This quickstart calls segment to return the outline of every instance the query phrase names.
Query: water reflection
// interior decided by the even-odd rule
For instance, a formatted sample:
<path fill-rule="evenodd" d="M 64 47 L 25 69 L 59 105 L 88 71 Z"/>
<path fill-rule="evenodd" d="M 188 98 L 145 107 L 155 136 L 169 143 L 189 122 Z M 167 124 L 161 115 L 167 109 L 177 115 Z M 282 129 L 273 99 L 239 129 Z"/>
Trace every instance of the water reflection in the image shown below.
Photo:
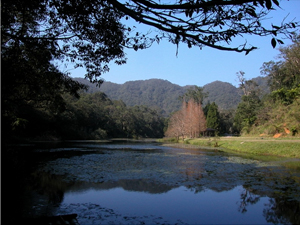
<path fill-rule="evenodd" d="M 240 201 L 238 211 L 242 213 L 246 213 L 248 210 L 247 208 L 251 205 L 253 205 L 257 203 L 260 199 L 260 196 L 250 192 L 249 190 L 245 189 L 243 189 L 240 194 Z"/>
<path fill-rule="evenodd" d="M 174 224 L 227 223 L 231 224 L 254 223 L 294 224 L 300 222 L 300 215 L 299 198 L 300 189 L 298 172 L 257 160 L 247 159 L 235 155 L 222 153 L 199 150 L 173 149 L 147 143 L 146 145 L 138 143 L 131 147 L 127 142 L 125 146 L 99 143 L 72 143 L 72 146 L 57 147 L 46 150 L 47 154 L 56 154 L 56 157 L 50 157 L 42 163 L 32 175 L 31 192 L 36 194 L 36 198 L 32 198 L 30 204 L 34 210 L 28 212 L 28 216 L 51 215 L 77 213 L 80 224 L 104 224 L 109 223 L 138 224 L 142 223 L 151 224 Z M 37 154 L 46 152 L 40 149 Z"/>
<path fill-rule="evenodd" d="M 139 217 L 153 216 L 156 218 L 161 218 L 169 223 L 179 223 L 198 224 L 203 223 L 207 224 L 216 223 L 261 223 L 266 223 L 265 219 L 261 216 L 265 202 L 267 203 L 268 198 L 262 198 L 260 202 L 254 207 L 249 207 L 247 214 L 238 213 L 237 208 L 237 203 L 239 199 L 239 189 L 243 188 L 239 186 L 228 192 L 221 192 L 217 193 L 208 189 L 202 192 L 196 194 L 185 187 L 181 187 L 175 188 L 166 193 L 159 194 L 155 194 L 127 191 L 121 188 L 117 188 L 106 190 L 101 190 L 89 189 L 84 192 L 76 193 L 66 193 L 62 207 L 70 206 L 82 214 L 85 218 L 88 212 L 84 211 L 87 202 L 94 205 L 100 205 L 103 207 L 113 209 L 115 214 L 125 215 L 129 217 Z M 102 210 L 98 209 L 96 214 L 101 214 Z M 122 221 L 122 216 L 118 220 Z M 95 219 L 98 216 L 94 215 Z"/>
<path fill-rule="evenodd" d="M 270 202 L 265 205 L 265 209 L 263 211 L 264 216 L 268 222 L 275 224 L 300 224 L 300 205 L 299 201 L 294 200 L 290 199 L 288 200 L 283 198 L 277 197 L 268 200 Z"/>

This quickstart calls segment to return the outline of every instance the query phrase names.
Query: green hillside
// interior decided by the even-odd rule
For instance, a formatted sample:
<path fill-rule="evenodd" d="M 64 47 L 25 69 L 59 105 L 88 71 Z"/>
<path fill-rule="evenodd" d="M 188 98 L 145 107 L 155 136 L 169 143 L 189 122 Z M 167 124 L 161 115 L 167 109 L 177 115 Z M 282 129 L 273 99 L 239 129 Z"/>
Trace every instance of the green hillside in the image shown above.
<path fill-rule="evenodd" d="M 88 93 L 103 92 L 112 100 L 122 100 L 127 106 L 143 105 L 151 107 L 160 111 L 164 116 L 168 116 L 171 113 L 178 110 L 181 106 L 181 101 L 177 98 L 183 95 L 187 89 L 194 85 L 182 86 L 174 84 L 166 80 L 158 79 L 141 80 L 133 81 L 129 81 L 123 84 L 118 84 L 110 82 L 104 82 L 100 88 L 86 80 L 82 78 L 75 78 L 75 80 L 79 81 L 89 86 Z M 220 110 L 227 110 L 236 108 L 241 99 L 242 91 L 231 84 L 226 82 L 214 81 L 214 82 L 204 85 L 204 91 L 209 92 L 208 96 L 204 101 L 204 105 L 208 102 L 214 102 L 218 105 Z M 259 77 L 255 81 L 263 86 L 267 83 Z"/>
<path fill-rule="evenodd" d="M 183 95 L 188 87 L 182 87 L 165 80 L 157 79 L 143 80 L 133 81 L 129 81 L 123 84 L 117 84 L 110 82 L 104 82 L 100 88 L 96 88 L 96 84 L 90 84 L 88 81 L 81 78 L 74 78 L 77 80 L 90 86 L 88 92 L 93 93 L 99 91 L 104 92 L 110 99 L 115 100 L 122 100 L 126 105 L 130 106 L 141 105 L 145 105 L 153 108 L 159 110 L 164 116 L 168 116 L 171 113 L 178 110 L 181 105 L 181 101 L 177 100 L 179 96 Z"/>
<path fill-rule="evenodd" d="M 207 98 L 203 101 L 205 105 L 208 101 L 211 102 L 215 102 L 220 110 L 226 110 L 236 108 L 241 99 L 242 91 L 231 84 L 226 82 L 216 81 L 213 82 L 205 85 L 204 87 L 204 91 L 209 93 Z"/>

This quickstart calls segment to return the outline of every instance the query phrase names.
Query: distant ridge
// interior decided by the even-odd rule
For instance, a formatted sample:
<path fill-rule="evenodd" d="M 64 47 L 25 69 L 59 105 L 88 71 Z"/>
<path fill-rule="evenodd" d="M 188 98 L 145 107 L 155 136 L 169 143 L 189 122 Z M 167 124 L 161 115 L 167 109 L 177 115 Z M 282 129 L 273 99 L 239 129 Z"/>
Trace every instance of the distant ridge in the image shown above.
<path fill-rule="evenodd" d="M 225 110 L 232 109 L 236 108 L 240 101 L 241 101 L 242 91 L 231 84 L 227 82 L 217 81 L 215 81 L 208 84 L 204 85 L 204 91 L 209 93 L 207 98 L 204 101 L 204 105 L 208 103 L 209 102 L 215 102 L 218 106 L 220 110 Z"/>
<path fill-rule="evenodd" d="M 76 80 L 89 86 L 88 93 L 103 92 L 112 100 L 122 100 L 127 106 L 141 105 L 145 105 L 159 110 L 164 116 L 168 116 L 172 113 L 180 109 L 181 103 L 178 99 L 178 97 L 184 94 L 187 89 L 194 85 L 181 86 L 172 83 L 166 80 L 156 79 L 129 81 L 123 84 L 118 84 L 110 82 L 104 82 L 100 88 L 86 80 L 82 78 L 73 78 Z M 204 85 L 204 91 L 209 92 L 208 96 L 204 101 L 204 105 L 208 102 L 214 102 L 218 105 L 220 110 L 235 109 L 241 100 L 242 93 L 240 89 L 227 82 L 215 81 L 214 82 Z M 256 81 L 259 81 L 264 78 L 258 77 Z"/>

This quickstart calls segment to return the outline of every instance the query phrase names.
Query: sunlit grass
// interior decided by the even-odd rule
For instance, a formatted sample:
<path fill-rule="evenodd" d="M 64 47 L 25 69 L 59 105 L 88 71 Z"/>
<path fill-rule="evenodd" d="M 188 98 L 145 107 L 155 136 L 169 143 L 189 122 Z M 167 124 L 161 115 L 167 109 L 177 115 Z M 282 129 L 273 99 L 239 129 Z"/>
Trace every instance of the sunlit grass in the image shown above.
<path fill-rule="evenodd" d="M 288 157 L 293 157 L 300 158 L 300 143 L 298 142 L 290 142 L 268 141 L 257 141 L 245 140 L 245 141 L 241 139 L 242 140 L 229 141 L 231 140 L 222 140 L 219 142 L 222 147 L 235 150 L 239 152 L 243 152 L 248 153 L 262 155 L 274 155 Z"/>
<path fill-rule="evenodd" d="M 215 148 L 219 148 L 224 151 L 245 153 L 259 155 L 281 156 L 284 157 L 300 158 L 300 139 L 283 139 L 265 138 L 263 139 L 255 137 L 236 137 L 224 138 L 226 137 L 216 138 L 214 137 L 212 138 L 187 139 L 183 143 L 182 139 L 180 142 L 182 143 L 201 146 L 207 146 Z"/>

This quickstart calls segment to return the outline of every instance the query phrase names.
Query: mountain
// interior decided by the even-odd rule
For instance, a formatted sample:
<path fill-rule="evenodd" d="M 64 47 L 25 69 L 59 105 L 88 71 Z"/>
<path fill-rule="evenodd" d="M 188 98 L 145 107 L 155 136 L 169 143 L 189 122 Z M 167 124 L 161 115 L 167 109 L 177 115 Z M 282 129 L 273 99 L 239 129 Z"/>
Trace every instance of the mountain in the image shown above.
<path fill-rule="evenodd" d="M 204 92 L 208 92 L 208 97 L 204 100 L 204 104 L 205 106 L 207 102 L 215 102 L 220 110 L 224 110 L 236 108 L 239 103 L 241 99 L 242 93 L 242 91 L 231 84 L 227 82 L 215 81 L 214 82 L 204 85 Z"/>
<path fill-rule="evenodd" d="M 250 80 L 254 81 L 257 84 L 260 90 L 260 98 L 261 98 L 265 95 L 270 93 L 270 88 L 268 84 L 269 80 L 269 78 L 267 77 L 263 77 L 259 76 Z"/>
<path fill-rule="evenodd" d="M 181 108 L 181 103 L 178 99 L 178 97 L 183 95 L 187 89 L 194 85 L 180 86 L 172 83 L 166 80 L 158 79 L 141 80 L 133 81 L 129 81 L 123 84 L 117 84 L 110 82 L 104 82 L 100 88 L 86 80 L 82 78 L 74 78 L 74 79 L 87 85 L 90 87 L 87 93 L 92 93 L 100 91 L 105 93 L 111 100 L 122 100 L 127 106 L 142 105 L 152 107 L 160 111 L 165 116 L 167 116 Z M 240 89 L 227 82 L 216 81 L 211 83 L 204 85 L 204 91 L 209 92 L 208 96 L 204 101 L 204 106 L 208 101 L 215 102 L 219 107 L 219 109 L 224 110 L 236 108 L 241 99 L 242 93 Z"/>

